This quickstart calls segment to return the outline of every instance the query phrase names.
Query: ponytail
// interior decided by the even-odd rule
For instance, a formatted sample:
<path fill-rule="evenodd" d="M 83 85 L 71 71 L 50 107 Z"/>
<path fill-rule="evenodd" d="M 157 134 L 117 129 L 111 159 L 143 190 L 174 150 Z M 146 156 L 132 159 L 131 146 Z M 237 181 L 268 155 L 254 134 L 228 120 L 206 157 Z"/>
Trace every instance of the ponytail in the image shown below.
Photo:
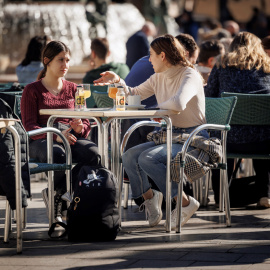
<path fill-rule="evenodd" d="M 47 69 L 46 67 L 42 69 L 39 73 L 37 77 L 37 80 L 39 80 L 45 77 Z"/>

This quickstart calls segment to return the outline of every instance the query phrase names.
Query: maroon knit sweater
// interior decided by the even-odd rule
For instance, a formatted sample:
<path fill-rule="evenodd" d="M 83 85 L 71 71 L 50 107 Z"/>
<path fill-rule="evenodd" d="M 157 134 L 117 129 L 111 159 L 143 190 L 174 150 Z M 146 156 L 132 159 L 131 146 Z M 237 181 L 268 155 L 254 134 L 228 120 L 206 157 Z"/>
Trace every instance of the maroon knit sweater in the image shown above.
<path fill-rule="evenodd" d="M 39 112 L 40 109 L 55 109 L 70 108 L 74 108 L 74 104 L 76 88 L 76 84 L 65 80 L 63 80 L 63 87 L 60 93 L 56 96 L 50 93 L 43 85 L 40 80 L 29 84 L 25 87 L 22 95 L 21 104 L 21 109 L 22 121 L 24 126 L 27 131 L 38 129 L 47 126 L 47 121 L 50 116 L 48 115 L 40 115 Z M 84 127 L 81 134 L 78 136 L 86 138 L 90 131 L 90 124 L 88 120 L 84 119 L 83 121 Z M 60 122 L 64 124 L 69 126 L 70 118 L 57 118 L 55 123 Z M 35 140 L 47 137 L 46 133 L 41 135 L 30 137 Z M 54 141 L 56 137 L 54 134 Z"/>

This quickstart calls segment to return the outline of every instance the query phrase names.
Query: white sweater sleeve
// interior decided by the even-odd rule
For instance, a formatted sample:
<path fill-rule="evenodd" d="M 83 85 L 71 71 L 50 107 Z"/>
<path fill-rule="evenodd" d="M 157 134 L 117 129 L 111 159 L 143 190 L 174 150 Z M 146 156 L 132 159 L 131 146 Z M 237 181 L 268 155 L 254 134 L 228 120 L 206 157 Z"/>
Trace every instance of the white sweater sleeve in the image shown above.
<path fill-rule="evenodd" d="M 141 96 L 141 100 L 143 100 L 155 94 L 154 89 L 153 81 L 151 78 L 153 75 L 143 83 L 138 86 L 131 88 L 133 87 L 129 87 L 131 91 L 132 95 L 139 95 Z M 120 80 L 119 84 L 123 86 L 125 90 L 126 95 L 128 95 L 130 94 L 128 88 L 128 87 L 123 79 L 120 79 Z"/>

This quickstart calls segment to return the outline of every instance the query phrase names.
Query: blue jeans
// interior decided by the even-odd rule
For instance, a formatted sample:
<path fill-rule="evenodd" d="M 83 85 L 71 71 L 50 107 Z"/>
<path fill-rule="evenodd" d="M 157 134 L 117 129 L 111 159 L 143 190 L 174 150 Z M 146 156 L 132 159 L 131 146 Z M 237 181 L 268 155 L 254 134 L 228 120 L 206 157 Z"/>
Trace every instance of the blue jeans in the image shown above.
<path fill-rule="evenodd" d="M 123 155 L 122 159 L 123 165 L 127 174 L 129 178 L 132 191 L 132 196 L 135 200 L 140 197 L 151 188 L 150 184 L 148 180 L 148 176 L 153 180 L 161 192 L 162 192 L 165 198 L 166 194 L 166 175 L 167 153 L 167 145 L 165 144 L 157 145 L 153 142 L 148 142 L 136 146 L 127 150 Z M 180 152 L 183 146 L 182 144 L 172 144 L 172 158 L 174 158 L 178 152 Z M 186 133 L 190 134 L 195 127 L 189 128 L 181 128 L 173 129 L 173 133 Z M 172 197 L 177 196 L 178 184 L 172 181 Z M 197 134 L 207 138 L 209 137 L 207 132 L 204 130 Z M 190 147 L 188 151 L 194 148 Z"/>

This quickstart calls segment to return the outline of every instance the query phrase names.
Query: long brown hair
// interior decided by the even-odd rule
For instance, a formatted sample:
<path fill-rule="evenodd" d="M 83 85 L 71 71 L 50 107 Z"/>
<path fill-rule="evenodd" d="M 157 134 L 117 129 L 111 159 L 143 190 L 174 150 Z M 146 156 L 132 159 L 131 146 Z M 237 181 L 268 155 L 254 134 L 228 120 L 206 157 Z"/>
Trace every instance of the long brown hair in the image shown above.
<path fill-rule="evenodd" d="M 150 45 L 157 55 L 164 51 L 166 59 L 170 64 L 174 66 L 179 65 L 186 67 L 186 66 L 194 68 L 194 66 L 186 59 L 185 54 L 185 49 L 176 38 L 175 38 L 171 35 L 167 34 L 154 39 Z"/>
<path fill-rule="evenodd" d="M 44 66 L 43 70 L 40 72 L 37 79 L 39 80 L 45 77 L 46 75 L 47 70 L 47 66 L 54 58 L 54 57 L 58 55 L 59 53 L 64 52 L 68 53 L 70 56 L 70 51 L 69 49 L 63 42 L 59 41 L 52 41 L 47 44 L 42 53 L 42 62 Z M 45 63 L 44 58 L 45 60 L 45 57 L 49 59 L 49 61 Z"/>
<path fill-rule="evenodd" d="M 224 69 L 226 66 L 235 67 L 242 70 L 249 70 L 253 68 L 258 69 L 256 70 L 262 69 L 266 73 L 270 73 L 270 59 L 264 50 L 262 44 L 261 39 L 251 33 L 247 32 L 241 32 L 235 36 L 229 48 L 229 52 L 217 62 L 217 66 L 221 65 Z"/>

